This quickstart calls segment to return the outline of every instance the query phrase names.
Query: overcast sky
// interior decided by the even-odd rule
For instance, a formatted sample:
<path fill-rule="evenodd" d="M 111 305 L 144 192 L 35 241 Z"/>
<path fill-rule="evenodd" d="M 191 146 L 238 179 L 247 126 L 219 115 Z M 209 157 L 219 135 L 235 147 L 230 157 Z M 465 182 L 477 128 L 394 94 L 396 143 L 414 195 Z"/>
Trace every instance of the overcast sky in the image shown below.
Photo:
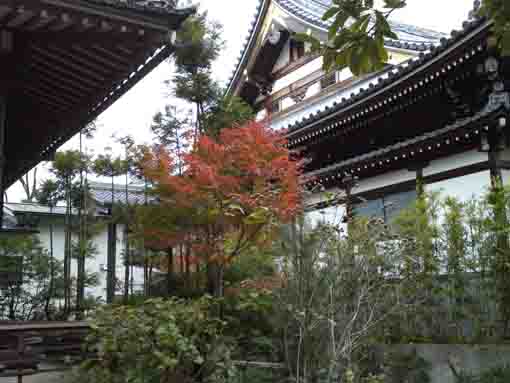
<path fill-rule="evenodd" d="M 98 120 L 98 131 L 94 139 L 86 142 L 87 149 L 97 154 L 103 152 L 105 147 L 113 145 L 112 136 L 132 135 L 139 143 L 150 142 L 151 138 L 149 129 L 153 115 L 160 110 L 168 103 L 176 103 L 168 95 L 168 91 L 163 82 L 172 78 L 171 65 L 163 63 L 100 116 Z M 249 30 L 250 24 L 255 16 L 257 0 L 201 0 L 201 7 L 208 10 L 210 17 L 222 23 L 224 27 L 225 50 L 214 68 L 215 75 L 219 81 L 226 81 L 235 67 L 240 50 Z M 468 14 L 473 4 L 472 0 L 408 0 L 408 7 L 394 14 L 393 19 L 405 23 L 448 33 L 453 29 L 459 29 L 463 21 L 467 19 Z M 9 202 L 17 202 L 25 197 L 19 185 L 15 185 L 8 190 Z M 77 139 L 71 139 L 62 149 L 77 148 Z M 48 177 L 48 172 L 41 168 L 40 181 Z"/>

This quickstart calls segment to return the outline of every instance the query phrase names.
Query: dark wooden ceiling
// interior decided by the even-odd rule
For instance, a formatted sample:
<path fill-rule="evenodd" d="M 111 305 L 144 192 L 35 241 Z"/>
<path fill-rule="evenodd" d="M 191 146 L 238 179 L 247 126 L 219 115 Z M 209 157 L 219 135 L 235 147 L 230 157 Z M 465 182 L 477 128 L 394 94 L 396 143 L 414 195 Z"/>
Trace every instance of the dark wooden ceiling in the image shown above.
<path fill-rule="evenodd" d="M 119 7 L 95 2 L 71 0 L 0 0 L 0 42 L 4 41 L 4 52 L 0 52 L 0 92 L 7 95 L 6 165 L 4 182 L 8 187 L 21 175 L 54 151 L 63 143 L 96 117 L 156 66 L 173 52 L 169 32 L 176 29 L 192 11 L 153 11 L 123 6 Z"/>

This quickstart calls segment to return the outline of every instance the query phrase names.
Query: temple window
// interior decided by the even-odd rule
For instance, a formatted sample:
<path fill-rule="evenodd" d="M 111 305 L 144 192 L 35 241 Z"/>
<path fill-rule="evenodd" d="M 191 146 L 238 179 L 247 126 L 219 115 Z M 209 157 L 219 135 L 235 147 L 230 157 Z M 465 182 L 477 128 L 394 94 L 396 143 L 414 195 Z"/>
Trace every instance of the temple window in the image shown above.
<path fill-rule="evenodd" d="M 410 207 L 416 199 L 416 190 L 401 192 L 387 195 L 380 198 L 370 200 L 357 204 L 354 209 L 355 215 L 367 217 L 382 218 L 385 223 L 390 223 L 404 210 Z"/>

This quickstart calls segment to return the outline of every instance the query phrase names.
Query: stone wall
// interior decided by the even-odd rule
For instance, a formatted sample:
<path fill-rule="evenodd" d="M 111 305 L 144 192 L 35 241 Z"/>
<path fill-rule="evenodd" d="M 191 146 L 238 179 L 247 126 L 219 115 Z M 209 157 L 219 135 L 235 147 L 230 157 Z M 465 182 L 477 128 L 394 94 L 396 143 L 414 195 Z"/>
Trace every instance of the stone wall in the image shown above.
<path fill-rule="evenodd" d="M 421 344 L 419 345 L 406 345 L 384 346 L 383 350 L 386 352 L 395 352 L 404 354 L 404 355 L 413 353 L 427 361 L 430 366 L 427 372 L 431 379 L 430 383 L 456 383 L 450 364 L 454 367 L 457 371 L 467 373 L 477 374 L 497 366 L 510 365 L 510 345 L 471 345 L 449 344 Z"/>

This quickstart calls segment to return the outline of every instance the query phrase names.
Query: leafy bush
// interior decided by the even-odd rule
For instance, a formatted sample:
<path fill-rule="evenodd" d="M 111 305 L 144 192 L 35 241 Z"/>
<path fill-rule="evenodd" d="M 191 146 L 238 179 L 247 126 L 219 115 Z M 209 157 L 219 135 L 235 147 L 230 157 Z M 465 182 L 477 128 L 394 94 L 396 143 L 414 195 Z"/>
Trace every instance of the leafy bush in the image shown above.
<path fill-rule="evenodd" d="M 273 303 L 274 305 L 274 297 L 272 293 L 268 291 L 254 291 L 246 290 L 237 295 L 225 298 L 224 313 L 224 318 L 228 323 L 228 328 L 225 332 L 234 339 L 237 346 L 236 353 L 236 359 L 243 360 L 268 361 L 279 362 L 280 343 L 276 325 L 273 320 L 274 316 Z"/>
<path fill-rule="evenodd" d="M 92 330 L 88 340 L 90 347 L 98 350 L 99 358 L 86 361 L 81 368 L 80 374 L 86 377 L 87 381 L 110 383 L 139 382 L 149 383 L 154 382 L 224 382 L 235 372 L 230 359 L 232 346 L 226 343 L 223 331 L 226 323 L 218 319 L 214 313 L 218 310 L 215 303 L 209 296 L 196 301 L 152 299 L 137 306 L 104 307 L 98 310 L 91 324 Z"/>
<path fill-rule="evenodd" d="M 505 383 L 510 381 L 510 366 L 500 366 L 483 372 L 479 375 L 463 374 L 459 374 L 457 377 L 457 383 Z"/>

